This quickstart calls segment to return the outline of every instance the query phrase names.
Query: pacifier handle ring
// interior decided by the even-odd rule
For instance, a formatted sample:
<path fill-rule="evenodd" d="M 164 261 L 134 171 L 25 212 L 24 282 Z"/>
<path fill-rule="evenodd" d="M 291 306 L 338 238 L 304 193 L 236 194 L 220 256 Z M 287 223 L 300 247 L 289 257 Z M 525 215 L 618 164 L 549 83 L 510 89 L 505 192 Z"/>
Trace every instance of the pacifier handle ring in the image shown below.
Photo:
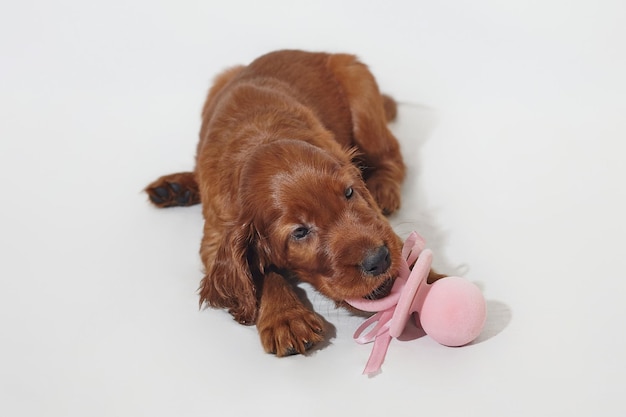
<path fill-rule="evenodd" d="M 414 311 L 413 306 L 420 288 L 428 275 L 432 264 L 433 254 L 430 249 L 424 249 L 421 253 L 414 266 L 404 287 L 397 304 L 391 320 L 389 333 L 392 337 L 397 338 L 401 335 L 405 328 L 408 320 Z"/>

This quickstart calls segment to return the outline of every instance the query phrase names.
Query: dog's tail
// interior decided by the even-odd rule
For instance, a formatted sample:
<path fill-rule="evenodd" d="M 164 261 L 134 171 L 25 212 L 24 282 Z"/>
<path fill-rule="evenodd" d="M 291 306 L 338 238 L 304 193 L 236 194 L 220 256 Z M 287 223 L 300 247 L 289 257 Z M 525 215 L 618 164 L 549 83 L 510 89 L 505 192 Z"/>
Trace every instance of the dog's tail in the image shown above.
<path fill-rule="evenodd" d="M 397 104 L 395 100 L 391 96 L 383 94 L 382 96 L 383 100 L 383 105 L 387 122 L 391 122 L 395 120 L 397 115 Z"/>
<path fill-rule="evenodd" d="M 200 203 L 199 187 L 193 172 L 180 172 L 163 176 L 153 182 L 144 189 L 150 200 L 156 207 L 162 208 L 178 206 L 190 206 Z"/>

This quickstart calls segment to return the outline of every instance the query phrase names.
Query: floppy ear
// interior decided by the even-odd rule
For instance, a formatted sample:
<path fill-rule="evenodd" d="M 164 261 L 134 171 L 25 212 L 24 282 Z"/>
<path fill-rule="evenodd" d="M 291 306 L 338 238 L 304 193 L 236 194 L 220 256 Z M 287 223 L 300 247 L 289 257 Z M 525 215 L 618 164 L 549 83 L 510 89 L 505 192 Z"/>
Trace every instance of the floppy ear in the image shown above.
<path fill-rule="evenodd" d="M 199 291 L 200 299 L 200 306 L 206 304 L 213 307 L 227 308 L 236 320 L 243 324 L 254 324 L 257 317 L 258 305 L 255 285 L 249 263 L 249 249 L 253 244 L 255 234 L 252 224 L 243 222 L 234 226 L 223 236 L 216 253 L 214 261 L 201 283 Z"/>

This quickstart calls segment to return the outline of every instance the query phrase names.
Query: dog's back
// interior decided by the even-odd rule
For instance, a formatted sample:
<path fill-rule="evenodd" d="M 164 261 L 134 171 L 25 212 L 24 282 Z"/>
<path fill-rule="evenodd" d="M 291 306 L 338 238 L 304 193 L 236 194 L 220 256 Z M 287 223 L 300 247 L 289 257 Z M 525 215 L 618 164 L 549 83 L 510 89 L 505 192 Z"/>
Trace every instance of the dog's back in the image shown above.
<path fill-rule="evenodd" d="M 333 132 L 336 141 L 343 145 L 349 145 L 352 141 L 352 123 L 349 105 L 345 94 L 341 89 L 330 67 L 330 58 L 339 56 L 322 53 L 309 53 L 301 51 L 278 51 L 263 56 L 251 63 L 241 75 L 241 80 L 249 80 L 264 78 L 279 80 L 289 86 L 290 93 L 306 107 L 315 111 L 316 115 L 327 130 Z M 356 57 L 349 55 L 344 55 L 347 59 L 356 61 Z"/>
<path fill-rule="evenodd" d="M 221 125 L 228 128 L 227 140 L 237 139 L 232 134 L 235 121 L 241 124 L 253 119 L 252 125 L 272 129 L 273 137 L 277 137 L 290 121 L 298 128 L 298 123 L 310 124 L 320 122 L 322 128 L 332 133 L 335 141 L 345 147 L 352 143 L 352 123 L 349 104 L 329 65 L 329 58 L 336 55 L 289 50 L 273 52 L 258 58 L 246 67 L 238 67 L 228 70 L 216 78 L 214 86 L 209 93 L 203 113 L 203 123 L 198 154 L 200 154 L 207 141 L 220 140 L 219 136 Z M 258 124 L 261 113 L 265 119 Z M 344 55 L 349 59 L 356 60 L 351 55 Z"/>

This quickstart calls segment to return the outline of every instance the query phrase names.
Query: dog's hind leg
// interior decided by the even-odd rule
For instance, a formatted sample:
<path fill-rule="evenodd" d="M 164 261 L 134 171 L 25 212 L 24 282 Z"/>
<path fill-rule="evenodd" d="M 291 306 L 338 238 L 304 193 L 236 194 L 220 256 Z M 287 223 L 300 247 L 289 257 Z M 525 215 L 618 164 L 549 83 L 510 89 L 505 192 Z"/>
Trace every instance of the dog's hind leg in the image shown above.
<path fill-rule="evenodd" d="M 195 174 L 194 172 L 181 172 L 163 176 L 147 186 L 145 190 L 148 195 L 151 202 L 156 206 L 160 208 L 179 206 L 189 206 L 201 203 L 199 189 Z M 210 121 L 215 104 L 216 98 L 225 86 L 235 78 L 242 70 L 244 66 L 238 66 L 229 69 L 217 76 L 210 90 L 202 111 L 202 116 L 203 122 L 200 134 L 200 140 L 198 146 L 198 151 L 206 138 L 206 131 L 207 125 Z"/>
<path fill-rule="evenodd" d="M 153 182 L 145 188 L 151 202 L 156 206 L 160 208 L 179 206 L 189 206 L 201 203 L 198 186 L 193 172 L 181 172 L 163 176 Z"/>
<path fill-rule="evenodd" d="M 405 175 L 405 166 L 400 151 L 400 147 L 397 140 L 387 127 L 387 122 L 392 121 L 396 115 L 396 103 L 391 97 L 381 95 L 376 82 L 373 76 L 365 65 L 361 63 L 352 55 L 336 54 L 329 57 L 328 65 L 341 87 L 349 103 L 352 118 L 353 130 L 353 139 L 359 150 L 364 179 L 370 192 L 384 214 L 391 214 L 400 207 L 400 187 Z"/>
<path fill-rule="evenodd" d="M 383 106 L 385 113 L 386 120 L 388 123 L 394 121 L 397 116 L 397 104 L 395 100 L 390 96 L 383 94 L 382 96 L 383 102 Z"/>

